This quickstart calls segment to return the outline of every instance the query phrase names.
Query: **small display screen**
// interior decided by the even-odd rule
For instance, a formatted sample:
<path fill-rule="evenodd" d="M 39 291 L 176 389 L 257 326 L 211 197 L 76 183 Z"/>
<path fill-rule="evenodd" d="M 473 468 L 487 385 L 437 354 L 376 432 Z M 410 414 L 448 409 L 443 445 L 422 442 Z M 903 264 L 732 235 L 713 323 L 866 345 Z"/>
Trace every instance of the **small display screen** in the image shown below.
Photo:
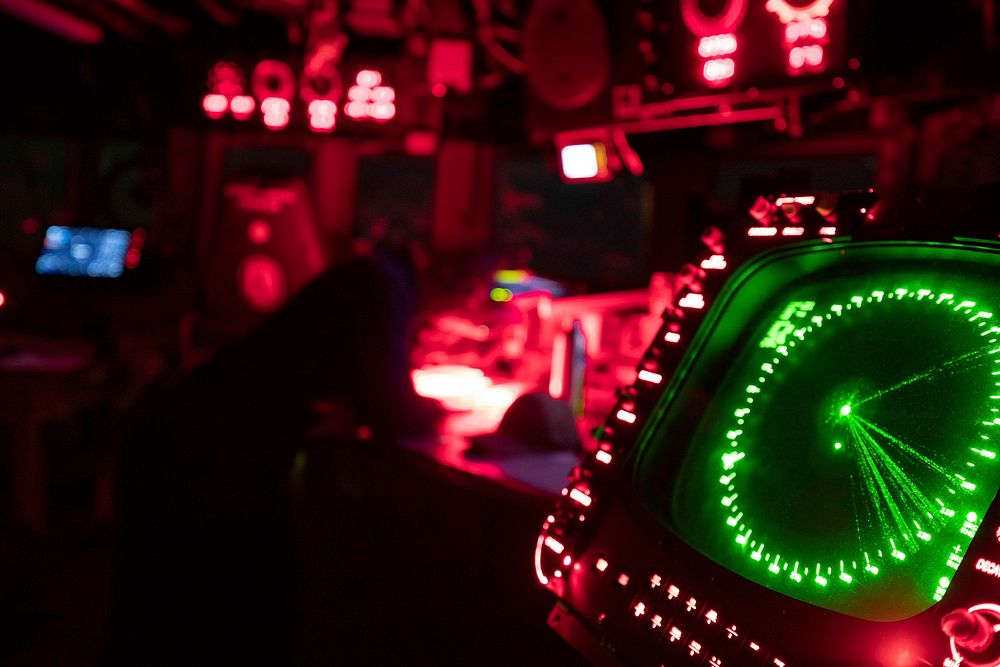
<path fill-rule="evenodd" d="M 79 228 L 60 226 L 50 226 L 46 231 L 43 247 L 35 265 L 36 272 L 41 275 L 59 275 L 79 277 L 108 278 L 116 278 L 121 276 L 124 270 L 126 257 L 131 241 L 131 233 L 125 230 L 113 229 Z"/>
<path fill-rule="evenodd" d="M 655 431 L 645 439 L 638 463 L 638 487 L 644 502 L 680 537 L 709 558 L 745 578 L 802 601 L 869 620 L 895 621 L 921 612 L 942 598 L 1000 484 L 1000 253 L 943 246 L 884 244 L 799 250 L 752 270 L 723 299 L 698 352 Z"/>

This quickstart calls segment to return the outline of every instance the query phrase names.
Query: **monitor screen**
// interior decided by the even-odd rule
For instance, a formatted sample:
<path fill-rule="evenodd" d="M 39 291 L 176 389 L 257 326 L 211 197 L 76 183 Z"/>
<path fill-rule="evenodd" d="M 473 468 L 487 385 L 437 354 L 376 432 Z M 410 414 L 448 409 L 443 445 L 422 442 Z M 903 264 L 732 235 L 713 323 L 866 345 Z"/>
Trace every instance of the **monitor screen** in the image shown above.
<path fill-rule="evenodd" d="M 701 329 L 686 366 L 666 399 L 663 416 L 642 442 L 636 470 L 640 498 L 658 518 L 703 555 L 747 579 L 807 603 L 868 620 L 889 621 L 912 617 L 941 599 L 1000 484 L 1000 254 L 948 245 L 873 243 L 792 249 L 768 256 L 734 278 Z"/>
<path fill-rule="evenodd" d="M 126 256 L 131 242 L 131 233 L 125 230 L 113 229 L 79 228 L 60 226 L 50 226 L 46 231 L 43 246 L 35 265 L 36 272 L 41 275 L 59 275 L 79 277 L 108 278 L 116 278 L 121 276 L 125 267 Z"/>

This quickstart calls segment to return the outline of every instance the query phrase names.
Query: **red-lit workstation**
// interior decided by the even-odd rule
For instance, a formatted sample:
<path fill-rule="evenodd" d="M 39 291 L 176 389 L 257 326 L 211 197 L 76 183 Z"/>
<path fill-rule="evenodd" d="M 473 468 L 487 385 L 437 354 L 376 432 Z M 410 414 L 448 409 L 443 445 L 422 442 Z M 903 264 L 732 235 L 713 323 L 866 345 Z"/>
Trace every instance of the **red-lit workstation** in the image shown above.
<path fill-rule="evenodd" d="M 0 619 L 0 663 L 16 665 L 648 665 L 652 667 L 997 667 L 1000 663 L 1000 517 L 997 470 L 1000 147 L 997 10 L 994 0 L 926 4 L 853 0 L 9 0 L 0 3 L 0 159 Z"/>

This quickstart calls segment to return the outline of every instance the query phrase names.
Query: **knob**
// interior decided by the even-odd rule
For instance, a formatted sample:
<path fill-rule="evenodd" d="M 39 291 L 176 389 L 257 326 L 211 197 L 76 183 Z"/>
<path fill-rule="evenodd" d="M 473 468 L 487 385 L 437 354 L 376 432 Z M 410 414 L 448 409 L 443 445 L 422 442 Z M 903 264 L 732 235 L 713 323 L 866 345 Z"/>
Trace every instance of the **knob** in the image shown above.
<path fill-rule="evenodd" d="M 994 638 L 994 631 L 993 624 L 984 614 L 964 609 L 955 609 L 941 618 L 941 629 L 945 634 L 954 639 L 955 645 L 972 653 L 981 653 L 990 646 Z"/>

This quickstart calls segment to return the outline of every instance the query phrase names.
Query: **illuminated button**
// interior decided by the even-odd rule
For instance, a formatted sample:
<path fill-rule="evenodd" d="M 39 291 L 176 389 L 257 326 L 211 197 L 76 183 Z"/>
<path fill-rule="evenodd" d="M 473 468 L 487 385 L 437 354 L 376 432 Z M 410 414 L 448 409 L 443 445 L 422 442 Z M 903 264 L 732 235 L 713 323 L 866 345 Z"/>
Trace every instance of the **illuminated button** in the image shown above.
<path fill-rule="evenodd" d="M 722 659 L 714 655 L 710 655 L 706 663 L 711 667 L 724 667 L 728 663 L 724 663 Z"/>
<path fill-rule="evenodd" d="M 703 650 L 703 646 L 700 641 L 695 640 L 691 640 L 688 644 L 687 649 L 690 656 L 695 657 L 699 656 Z"/>
<path fill-rule="evenodd" d="M 646 614 L 647 608 L 646 603 L 641 601 L 637 601 L 632 607 L 632 612 L 635 617 L 639 618 Z"/>
<path fill-rule="evenodd" d="M 664 339 L 666 342 L 675 344 L 679 342 L 681 337 L 679 333 L 673 332 L 669 332 L 665 335 Z"/>
<path fill-rule="evenodd" d="M 738 643 L 742 638 L 742 631 L 734 624 L 726 627 L 723 635 L 724 639 L 732 643 Z"/>
<path fill-rule="evenodd" d="M 693 596 L 688 598 L 685 602 L 685 607 L 689 613 L 693 613 L 697 611 L 698 605 L 698 601 Z"/>
<path fill-rule="evenodd" d="M 650 578 L 650 589 L 656 589 L 662 585 L 662 576 L 656 573 L 653 573 Z"/>
<path fill-rule="evenodd" d="M 684 637 L 684 630 L 676 625 L 672 625 L 666 633 L 667 641 L 672 644 L 680 644 Z"/>
<path fill-rule="evenodd" d="M 621 572 L 618 577 L 617 582 L 620 586 L 624 587 L 628 586 L 630 579 L 629 575 L 625 572 Z"/>
<path fill-rule="evenodd" d="M 755 659 L 759 660 L 763 658 L 765 653 L 764 649 L 760 644 L 753 640 L 747 642 L 745 646 L 747 650 L 751 655 L 755 656 Z"/>
<path fill-rule="evenodd" d="M 706 625 L 713 626 L 719 622 L 718 612 L 713 609 L 709 609 L 704 613 L 703 620 Z"/>
<path fill-rule="evenodd" d="M 668 600 L 672 600 L 678 598 L 680 594 L 679 588 L 675 585 L 670 585 L 667 589 L 667 596 Z"/>
<path fill-rule="evenodd" d="M 595 455 L 596 460 L 606 465 L 611 463 L 613 457 L 610 453 L 602 450 L 599 450 Z"/>
<path fill-rule="evenodd" d="M 771 664 L 775 667 L 787 667 L 786 662 L 779 658 L 775 657 L 771 660 Z"/>
<path fill-rule="evenodd" d="M 663 624 L 663 617 L 659 614 L 653 614 L 650 620 L 652 629 L 657 630 L 661 629 Z"/>
<path fill-rule="evenodd" d="M 609 563 L 604 557 L 599 557 L 596 561 L 594 567 L 596 571 L 602 573 L 606 571 L 609 567 Z"/>

